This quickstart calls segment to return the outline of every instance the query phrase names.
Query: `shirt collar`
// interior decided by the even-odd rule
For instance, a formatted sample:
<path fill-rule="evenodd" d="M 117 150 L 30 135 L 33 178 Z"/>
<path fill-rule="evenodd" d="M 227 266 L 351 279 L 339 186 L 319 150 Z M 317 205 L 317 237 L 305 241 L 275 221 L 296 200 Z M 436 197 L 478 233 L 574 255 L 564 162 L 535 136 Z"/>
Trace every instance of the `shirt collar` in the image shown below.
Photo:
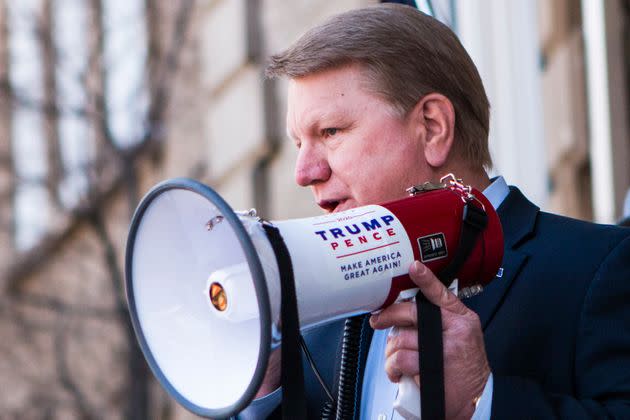
<path fill-rule="evenodd" d="M 497 176 L 499 177 L 494 178 L 491 183 L 487 188 L 482 192 L 496 210 L 502 203 L 509 193 L 509 188 L 507 184 L 502 176 Z"/>

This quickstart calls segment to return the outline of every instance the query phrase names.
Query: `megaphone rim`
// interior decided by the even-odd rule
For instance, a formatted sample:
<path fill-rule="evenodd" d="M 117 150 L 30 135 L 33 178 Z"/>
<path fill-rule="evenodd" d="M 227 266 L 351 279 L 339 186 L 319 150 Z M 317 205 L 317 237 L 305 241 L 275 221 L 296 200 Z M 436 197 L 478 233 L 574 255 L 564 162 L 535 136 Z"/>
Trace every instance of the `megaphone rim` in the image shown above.
<path fill-rule="evenodd" d="M 252 401 L 262 382 L 266 371 L 271 347 L 271 312 L 268 292 L 263 269 L 253 243 L 233 209 L 210 187 L 193 179 L 185 178 L 174 178 L 162 182 L 153 187 L 142 199 L 135 211 L 130 225 L 125 256 L 125 288 L 132 325 L 141 349 L 153 373 L 161 384 L 176 401 L 188 410 L 203 417 L 227 417 L 242 410 Z M 153 200 L 161 194 L 172 189 L 184 189 L 201 195 L 217 208 L 234 230 L 244 252 L 252 277 L 260 312 L 260 351 L 253 377 L 243 395 L 234 403 L 228 406 L 216 409 L 204 408 L 192 402 L 181 394 L 170 382 L 156 361 L 144 335 L 137 313 L 133 288 L 132 264 L 135 241 L 138 228 L 145 212 Z"/>

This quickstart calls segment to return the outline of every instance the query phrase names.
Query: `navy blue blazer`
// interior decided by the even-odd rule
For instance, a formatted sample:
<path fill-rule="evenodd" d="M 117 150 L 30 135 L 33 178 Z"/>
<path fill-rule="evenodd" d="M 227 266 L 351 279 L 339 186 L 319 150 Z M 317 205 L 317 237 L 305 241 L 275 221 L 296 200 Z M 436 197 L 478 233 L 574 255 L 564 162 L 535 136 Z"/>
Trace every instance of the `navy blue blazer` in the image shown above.
<path fill-rule="evenodd" d="M 487 354 L 494 377 L 492 417 L 497 419 L 596 418 L 630 419 L 630 229 L 592 224 L 542 212 L 524 197 L 518 189 L 511 187 L 511 192 L 498 210 L 504 230 L 505 246 L 502 277 L 492 281 L 480 295 L 467 300 L 466 304 L 479 314 L 484 332 Z"/>
<path fill-rule="evenodd" d="M 589 223 L 546 213 L 527 200 L 517 188 L 511 187 L 510 192 L 498 210 L 504 231 L 505 247 L 502 276 L 494 279 L 481 294 L 463 302 L 479 314 L 484 332 L 486 350 L 494 378 L 492 419 L 610 418 L 630 419 L 630 229 Z M 339 350 L 344 322 L 335 323 L 306 332 L 305 339 L 329 387 L 335 388 L 339 371 Z M 320 410 L 326 400 L 325 395 L 308 365 L 304 366 L 310 418 L 319 418 Z M 364 329 L 365 337 L 361 350 L 361 377 L 369 346 L 370 328 L 367 324 Z"/>

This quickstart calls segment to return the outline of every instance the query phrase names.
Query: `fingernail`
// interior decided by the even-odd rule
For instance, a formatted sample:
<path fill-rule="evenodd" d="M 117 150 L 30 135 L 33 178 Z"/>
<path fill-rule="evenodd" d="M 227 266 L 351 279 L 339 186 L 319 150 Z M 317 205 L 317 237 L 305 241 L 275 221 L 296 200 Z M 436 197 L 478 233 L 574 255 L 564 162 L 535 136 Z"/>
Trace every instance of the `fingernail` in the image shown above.
<path fill-rule="evenodd" d="M 422 275 L 426 272 L 427 268 L 425 265 L 416 260 L 413 264 L 413 269 L 416 273 L 418 275 Z"/>

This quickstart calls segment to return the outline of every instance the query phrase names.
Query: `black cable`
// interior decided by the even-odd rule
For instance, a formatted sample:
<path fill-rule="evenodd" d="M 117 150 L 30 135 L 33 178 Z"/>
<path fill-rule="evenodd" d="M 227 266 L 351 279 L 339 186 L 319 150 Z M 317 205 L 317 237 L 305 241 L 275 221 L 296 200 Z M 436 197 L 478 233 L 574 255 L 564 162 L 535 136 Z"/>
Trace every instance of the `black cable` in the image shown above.
<path fill-rule="evenodd" d="M 321 419 L 324 420 L 331 420 L 335 418 L 336 405 L 332 402 L 329 401 L 324 404 L 323 410 L 322 408 Z"/>
<path fill-rule="evenodd" d="M 346 319 L 344 327 L 344 334 L 342 343 L 341 358 L 341 365 L 338 392 L 336 420 L 352 420 L 354 417 L 356 406 L 357 383 L 359 363 L 362 326 L 365 316 L 361 315 Z"/>
<path fill-rule="evenodd" d="M 331 391 L 324 381 L 307 347 L 302 335 L 300 335 L 300 345 L 317 379 L 324 390 L 330 401 L 328 401 L 334 405 L 335 401 Z"/>

